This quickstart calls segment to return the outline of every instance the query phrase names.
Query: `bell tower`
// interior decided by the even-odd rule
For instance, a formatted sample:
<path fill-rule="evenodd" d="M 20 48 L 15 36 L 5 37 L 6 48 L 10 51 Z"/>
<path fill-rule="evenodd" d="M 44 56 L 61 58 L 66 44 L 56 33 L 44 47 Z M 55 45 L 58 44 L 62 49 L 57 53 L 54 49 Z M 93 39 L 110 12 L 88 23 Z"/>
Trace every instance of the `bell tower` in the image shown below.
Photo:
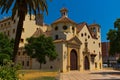
<path fill-rule="evenodd" d="M 61 13 L 61 17 L 66 16 L 64 17 L 68 17 L 68 10 L 66 8 L 62 8 L 60 11 Z"/>
<path fill-rule="evenodd" d="M 66 8 L 62 8 L 60 11 L 61 15 L 61 17 L 52 23 L 52 33 L 53 35 L 52 36 L 54 40 L 62 39 L 67 40 L 71 39 L 76 33 L 76 29 L 77 23 L 72 20 L 68 18 L 68 10 Z"/>
<path fill-rule="evenodd" d="M 35 15 L 36 25 L 43 26 L 44 21 L 43 20 L 43 14 L 38 14 L 36 16 Z"/>
<path fill-rule="evenodd" d="M 100 25 L 96 24 L 93 24 L 89 25 L 90 29 L 92 32 L 92 36 L 97 37 L 95 38 L 100 38 Z"/>

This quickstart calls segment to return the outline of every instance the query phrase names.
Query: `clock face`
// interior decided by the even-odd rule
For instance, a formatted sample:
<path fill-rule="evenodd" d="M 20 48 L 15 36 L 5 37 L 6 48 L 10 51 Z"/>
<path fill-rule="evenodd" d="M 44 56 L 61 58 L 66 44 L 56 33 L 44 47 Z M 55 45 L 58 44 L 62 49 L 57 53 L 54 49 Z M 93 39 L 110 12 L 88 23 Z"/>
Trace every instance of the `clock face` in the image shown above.
<path fill-rule="evenodd" d="M 63 29 L 66 30 L 67 30 L 67 26 L 63 26 Z"/>

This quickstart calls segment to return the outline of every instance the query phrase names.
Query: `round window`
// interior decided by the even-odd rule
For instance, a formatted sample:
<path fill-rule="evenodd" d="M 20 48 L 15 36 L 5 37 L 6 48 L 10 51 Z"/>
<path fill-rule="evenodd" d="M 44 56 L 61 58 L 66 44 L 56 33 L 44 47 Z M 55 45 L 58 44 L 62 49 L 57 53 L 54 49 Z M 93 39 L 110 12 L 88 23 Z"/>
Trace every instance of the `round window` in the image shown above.
<path fill-rule="evenodd" d="M 67 28 L 67 26 L 63 26 L 63 29 L 66 30 Z"/>

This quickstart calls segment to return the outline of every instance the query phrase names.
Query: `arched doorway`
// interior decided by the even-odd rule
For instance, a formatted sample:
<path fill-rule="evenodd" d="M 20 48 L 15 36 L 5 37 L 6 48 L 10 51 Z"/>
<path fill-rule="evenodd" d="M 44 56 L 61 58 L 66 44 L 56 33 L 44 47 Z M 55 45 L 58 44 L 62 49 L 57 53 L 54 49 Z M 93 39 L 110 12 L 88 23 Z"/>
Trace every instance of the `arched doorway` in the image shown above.
<path fill-rule="evenodd" d="M 78 65 L 77 58 L 77 52 L 74 50 L 72 50 L 70 54 L 70 70 L 77 70 L 77 63 Z"/>
<path fill-rule="evenodd" d="M 89 60 L 87 56 L 85 56 L 84 63 L 84 68 L 85 70 L 89 70 L 90 66 L 89 64 Z"/>

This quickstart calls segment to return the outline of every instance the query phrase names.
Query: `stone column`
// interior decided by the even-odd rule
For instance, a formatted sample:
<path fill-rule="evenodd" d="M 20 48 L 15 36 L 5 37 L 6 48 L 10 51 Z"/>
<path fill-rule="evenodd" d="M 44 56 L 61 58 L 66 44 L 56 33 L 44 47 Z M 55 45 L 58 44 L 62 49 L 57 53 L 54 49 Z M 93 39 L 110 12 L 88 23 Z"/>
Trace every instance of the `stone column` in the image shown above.
<path fill-rule="evenodd" d="M 67 46 L 67 70 L 70 71 L 70 50 Z"/>
<path fill-rule="evenodd" d="M 80 72 L 80 66 L 81 68 L 80 61 L 80 52 L 79 47 L 77 52 L 78 56 L 78 69 Z"/>

